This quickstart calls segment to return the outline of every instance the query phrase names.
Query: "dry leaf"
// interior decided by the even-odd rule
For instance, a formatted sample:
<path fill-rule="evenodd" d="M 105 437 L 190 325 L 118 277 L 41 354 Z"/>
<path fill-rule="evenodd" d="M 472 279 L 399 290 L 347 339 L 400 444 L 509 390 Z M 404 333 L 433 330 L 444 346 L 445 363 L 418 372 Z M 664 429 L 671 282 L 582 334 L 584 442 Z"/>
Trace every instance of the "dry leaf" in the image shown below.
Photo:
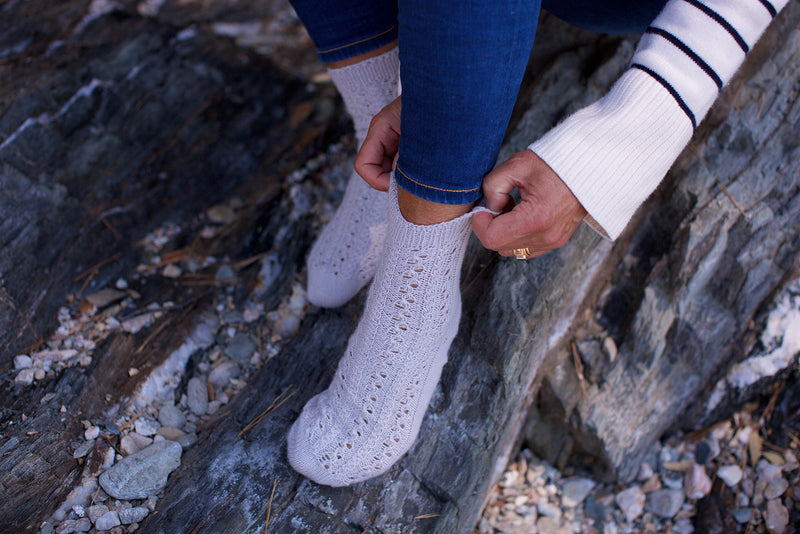
<path fill-rule="evenodd" d="M 786 463 L 784 457 L 776 452 L 767 451 L 762 452 L 762 456 L 767 460 L 774 465 L 778 466 L 782 466 Z"/>
<path fill-rule="evenodd" d="M 690 459 L 687 459 L 674 462 L 667 462 L 663 463 L 663 467 L 670 470 L 680 472 L 686 472 L 690 469 L 694 462 Z"/>
<path fill-rule="evenodd" d="M 763 440 L 758 432 L 754 430 L 751 432 L 748 443 L 748 447 L 751 463 L 751 465 L 755 466 L 760 458 L 762 454 Z"/>

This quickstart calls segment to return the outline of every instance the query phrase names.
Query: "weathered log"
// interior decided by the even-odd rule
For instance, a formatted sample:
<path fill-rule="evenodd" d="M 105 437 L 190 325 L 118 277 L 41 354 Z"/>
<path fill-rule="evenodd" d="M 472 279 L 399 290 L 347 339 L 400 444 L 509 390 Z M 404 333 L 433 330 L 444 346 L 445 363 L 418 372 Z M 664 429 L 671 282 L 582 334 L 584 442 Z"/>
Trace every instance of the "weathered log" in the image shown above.
<path fill-rule="evenodd" d="M 360 309 L 358 300 L 337 311 L 311 310 L 292 339 L 252 377 L 237 397 L 217 416 L 199 429 L 199 442 L 185 452 L 155 510 L 140 527 L 143 532 L 262 532 L 269 513 L 270 532 L 471 532 L 489 490 L 518 443 L 528 410 L 544 379 L 561 408 L 590 453 L 606 458 L 609 471 L 626 477 L 654 442 L 747 347 L 752 319 L 790 277 L 798 249 L 798 114 L 797 31 L 800 9 L 796 3 L 780 16 L 694 141 L 701 160 L 689 150 L 619 242 L 608 244 L 583 227 L 566 247 L 529 263 L 500 259 L 472 243 L 463 274 L 464 318 L 418 441 L 401 462 L 381 478 L 348 488 L 323 488 L 293 473 L 285 459 L 285 432 L 309 397 L 326 387 Z M 20 182 L 24 209 L 9 204 L 15 217 L 3 222 L 26 240 L 20 220 L 51 231 L 37 235 L 40 253 L 26 257 L 24 239 L 4 241 L 0 318 L 12 326 L 0 329 L 3 344 L 13 343 L 0 360 L 3 376 L 0 467 L 2 500 L 12 512 L 0 518 L 0 530 L 34 530 L 59 504 L 84 471 L 67 446 L 83 431 L 79 420 L 112 421 L 154 369 L 177 349 L 212 308 L 214 293 L 162 279 L 141 287 L 144 303 L 174 300 L 179 306 L 139 334 L 112 334 L 93 353 L 89 367 L 71 367 L 27 388 L 12 385 L 11 357 L 53 329 L 55 312 L 70 293 L 81 296 L 82 272 L 95 273 L 88 288 L 99 288 L 132 273 L 145 254 L 129 245 L 167 221 L 183 227 L 175 242 L 200 255 L 230 255 L 230 264 L 266 251 L 282 267 L 263 297 L 269 310 L 289 295 L 317 223 L 281 179 L 340 134 L 340 107 L 331 106 L 328 86 L 306 95 L 304 82 L 277 74 L 267 62 L 233 48 L 201 29 L 189 31 L 128 14 L 110 13 L 77 30 L 88 2 L 67 3 L 73 12 L 71 30 L 46 34 L 63 46 L 13 47 L 0 68 L 15 75 L 0 77 L 0 94 L 13 95 L 0 110 L 0 124 L 8 124 L 0 149 L 2 187 Z M 520 149 L 564 115 L 606 91 L 629 59 L 634 40 L 591 36 L 547 18 L 539 35 L 554 38 L 544 59 L 535 60 L 504 155 Z M 244 200 L 236 222 L 211 239 L 197 238 L 203 223 L 195 216 L 230 195 Z M 232 301 L 240 304 L 254 288 L 258 264 L 239 270 Z M 603 354 L 589 350 L 608 334 L 620 349 L 614 365 L 604 365 Z M 312 202 L 332 195 L 318 180 L 344 167 L 331 161 L 307 182 L 319 190 Z M 587 398 L 583 400 L 575 361 L 586 367 Z M 265 419 L 248 428 L 276 399 L 285 401 Z M 617 416 L 620 406 L 628 407 L 636 433 Z M 82 204 L 103 206 L 77 216 L 85 190 L 91 194 Z M 67 116 L 82 110 L 68 134 L 62 135 Z M 12 10 L 33 2 L 3 8 L 27 21 L 30 13 Z M 108 442 L 116 445 L 113 424 L 104 424 Z M 49 276 L 32 276 L 38 265 L 49 266 Z M 95 78 L 110 83 L 79 92 Z M 286 116 L 303 99 L 314 103 Z M 119 260 L 91 269 L 118 252 Z M 109 146 L 122 151 L 120 158 L 109 157 Z M 125 239 L 118 240 L 101 216 Z M 90 457 L 103 455 L 101 442 Z M 713 283 L 727 278 L 736 285 Z"/>

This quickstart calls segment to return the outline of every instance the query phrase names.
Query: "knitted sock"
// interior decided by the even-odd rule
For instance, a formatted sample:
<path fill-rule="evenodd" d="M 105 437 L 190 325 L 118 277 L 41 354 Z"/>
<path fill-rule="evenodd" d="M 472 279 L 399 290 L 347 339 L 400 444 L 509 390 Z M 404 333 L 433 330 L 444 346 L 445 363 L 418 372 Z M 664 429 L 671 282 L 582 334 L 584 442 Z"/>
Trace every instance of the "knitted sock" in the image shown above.
<path fill-rule="evenodd" d="M 343 201 L 313 247 L 307 260 L 308 272 L 307 296 L 311 303 L 324 307 L 338 307 L 350 300 L 374 275 L 385 237 L 387 194 L 372 188 L 354 171 L 350 177 Z M 368 130 L 371 119 L 384 107 L 396 98 L 399 92 L 399 62 L 397 48 L 391 51 L 344 68 L 330 70 L 331 77 L 341 95 L 354 122 L 358 147 L 362 144 Z"/>
<path fill-rule="evenodd" d="M 318 483 L 333 486 L 348 485 L 383 474 L 410 449 L 418 434 L 422 420 L 447 358 L 448 349 L 457 332 L 461 311 L 459 284 L 460 270 L 469 236 L 471 213 L 441 224 L 420 227 L 408 222 L 401 215 L 397 201 L 397 185 L 392 181 L 386 248 L 368 296 L 363 316 L 350 340 L 329 388 L 309 401 L 290 430 L 288 438 L 288 458 L 294 469 Z"/>

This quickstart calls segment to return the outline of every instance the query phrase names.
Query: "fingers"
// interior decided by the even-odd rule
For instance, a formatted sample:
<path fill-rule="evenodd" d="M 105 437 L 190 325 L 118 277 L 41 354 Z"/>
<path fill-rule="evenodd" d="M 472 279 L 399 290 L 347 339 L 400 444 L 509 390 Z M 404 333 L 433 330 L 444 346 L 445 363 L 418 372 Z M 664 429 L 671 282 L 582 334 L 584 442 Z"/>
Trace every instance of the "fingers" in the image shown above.
<path fill-rule="evenodd" d="M 495 211 L 500 211 L 504 209 L 509 201 L 511 192 L 516 188 L 523 188 L 527 183 L 527 179 L 535 165 L 536 156 L 529 149 L 515 154 L 484 177 L 483 192 L 489 208 Z"/>
<path fill-rule="evenodd" d="M 399 146 L 400 128 L 400 116 L 401 102 L 399 97 L 386 107 L 372 119 L 368 133 L 357 156 L 354 166 L 357 173 L 374 188 L 385 191 L 389 188 L 390 173 L 393 168 Z"/>

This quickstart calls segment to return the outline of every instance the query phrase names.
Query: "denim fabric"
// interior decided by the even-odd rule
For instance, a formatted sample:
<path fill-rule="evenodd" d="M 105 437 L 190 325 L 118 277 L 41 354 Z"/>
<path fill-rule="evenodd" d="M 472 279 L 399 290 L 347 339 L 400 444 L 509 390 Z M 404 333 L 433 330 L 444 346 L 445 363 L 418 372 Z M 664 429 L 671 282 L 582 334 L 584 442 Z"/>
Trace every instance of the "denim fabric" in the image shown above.
<path fill-rule="evenodd" d="M 658 14 L 667 0 L 541 0 L 479 0 L 441 1 L 429 0 L 290 0 L 315 43 L 320 57 L 325 62 L 339 61 L 378 48 L 399 37 L 401 73 L 403 88 L 399 157 L 395 178 L 402 188 L 426 200 L 450 204 L 465 204 L 480 199 L 482 179 L 494 165 L 532 48 L 540 8 L 544 7 L 558 17 L 577 26 L 604 33 L 634 33 L 643 31 Z"/>

